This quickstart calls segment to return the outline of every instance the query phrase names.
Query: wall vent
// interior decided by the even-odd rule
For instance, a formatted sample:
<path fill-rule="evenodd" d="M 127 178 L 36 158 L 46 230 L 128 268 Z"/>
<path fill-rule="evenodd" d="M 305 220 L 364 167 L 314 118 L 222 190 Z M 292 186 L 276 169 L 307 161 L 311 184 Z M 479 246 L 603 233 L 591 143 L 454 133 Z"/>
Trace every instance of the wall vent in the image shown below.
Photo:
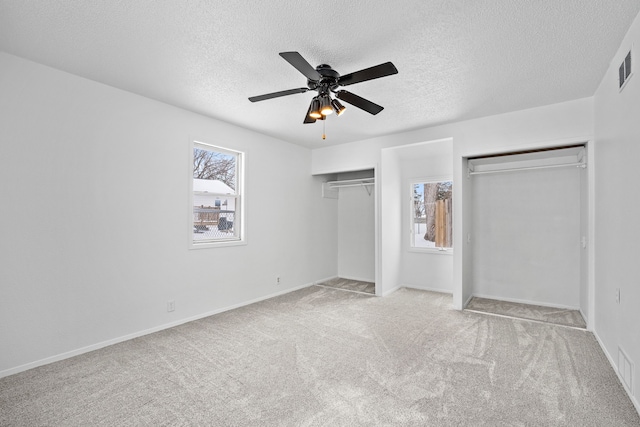
<path fill-rule="evenodd" d="M 631 76 L 632 71 L 631 52 L 630 50 L 619 67 L 619 90 L 622 90 L 627 82 Z"/>
<path fill-rule="evenodd" d="M 634 394 L 633 385 L 633 364 L 628 357 L 624 351 L 618 346 L 618 372 L 623 381 L 623 383 L 629 392 L 630 396 Z"/>

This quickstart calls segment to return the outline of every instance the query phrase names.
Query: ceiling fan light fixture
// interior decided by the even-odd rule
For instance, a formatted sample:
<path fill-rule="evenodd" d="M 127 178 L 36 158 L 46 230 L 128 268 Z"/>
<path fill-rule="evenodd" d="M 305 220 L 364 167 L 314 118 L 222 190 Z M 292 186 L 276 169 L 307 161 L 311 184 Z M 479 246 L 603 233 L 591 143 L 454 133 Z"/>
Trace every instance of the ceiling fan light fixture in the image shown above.
<path fill-rule="evenodd" d="M 320 113 L 324 116 L 326 116 L 333 113 L 333 109 L 331 105 L 331 103 L 329 95 L 325 95 L 321 97 L 321 102 L 320 100 L 321 106 Z"/>
<path fill-rule="evenodd" d="M 340 101 L 336 99 L 332 99 L 334 100 L 331 100 L 331 105 L 333 108 L 337 116 L 339 116 L 343 114 L 346 109 L 346 107 L 340 103 Z"/>
<path fill-rule="evenodd" d="M 322 114 L 320 110 L 321 106 L 321 104 L 317 97 L 314 97 L 311 102 L 309 116 L 315 119 L 320 119 L 322 118 Z"/>

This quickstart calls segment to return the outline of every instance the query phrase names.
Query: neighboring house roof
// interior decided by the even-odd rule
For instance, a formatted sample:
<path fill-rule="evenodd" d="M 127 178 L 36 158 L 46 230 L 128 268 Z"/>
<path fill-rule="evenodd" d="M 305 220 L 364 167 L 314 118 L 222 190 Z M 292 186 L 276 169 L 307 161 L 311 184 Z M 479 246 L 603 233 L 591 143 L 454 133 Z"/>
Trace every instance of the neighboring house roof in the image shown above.
<path fill-rule="evenodd" d="M 193 191 L 197 193 L 229 194 L 234 194 L 235 192 L 233 189 L 223 182 L 219 180 L 195 179 L 193 181 Z"/>

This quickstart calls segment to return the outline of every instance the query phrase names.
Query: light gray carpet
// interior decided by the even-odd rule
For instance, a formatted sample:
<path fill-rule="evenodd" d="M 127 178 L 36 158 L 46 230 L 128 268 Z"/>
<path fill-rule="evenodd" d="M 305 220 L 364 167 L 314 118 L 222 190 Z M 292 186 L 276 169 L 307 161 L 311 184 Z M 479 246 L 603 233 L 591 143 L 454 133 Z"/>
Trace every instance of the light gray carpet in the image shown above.
<path fill-rule="evenodd" d="M 473 297 L 465 309 L 493 314 L 497 314 L 526 319 L 586 329 L 586 324 L 584 319 L 578 310 L 562 309 L 544 306 L 524 304 L 510 302 L 483 298 Z"/>
<path fill-rule="evenodd" d="M 451 310 L 451 296 L 405 288 L 383 298 L 315 286 L 35 369 L 0 380 L 0 425 L 21 426 L 57 425 L 72 426 L 160 426 L 165 425 L 268 426 L 640 426 L 640 419 L 595 339 L 589 332 L 546 324 Z"/>
<path fill-rule="evenodd" d="M 339 278 L 335 278 L 317 284 L 320 286 L 323 286 L 352 291 L 362 292 L 371 294 L 375 294 L 375 284 L 371 282 L 361 281 L 349 279 Z"/>

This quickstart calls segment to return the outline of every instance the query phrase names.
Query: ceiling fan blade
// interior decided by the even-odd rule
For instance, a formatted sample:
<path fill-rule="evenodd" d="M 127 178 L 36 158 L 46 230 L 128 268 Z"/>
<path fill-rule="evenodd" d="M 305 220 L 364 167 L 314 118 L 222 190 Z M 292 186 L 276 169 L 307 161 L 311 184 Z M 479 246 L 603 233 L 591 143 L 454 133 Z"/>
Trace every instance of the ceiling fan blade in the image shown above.
<path fill-rule="evenodd" d="M 294 67 L 309 79 L 315 81 L 319 81 L 322 77 L 316 70 L 313 66 L 311 66 L 296 50 L 291 52 L 281 52 L 280 55 L 282 57 Z"/>
<path fill-rule="evenodd" d="M 363 98 L 345 90 L 341 90 L 336 93 L 337 98 L 363 110 L 368 112 L 373 115 L 377 114 L 384 109 L 383 107 Z"/>
<path fill-rule="evenodd" d="M 256 102 L 274 98 L 295 94 L 299 93 L 303 93 L 309 91 L 309 88 L 296 88 L 298 89 L 293 89 L 282 91 L 256 96 L 247 98 L 252 102 Z"/>
<path fill-rule="evenodd" d="M 398 71 L 394 65 L 390 61 L 382 64 L 348 74 L 344 75 L 339 78 L 338 83 L 341 86 L 345 86 L 365 81 L 392 75 L 398 73 Z"/>

